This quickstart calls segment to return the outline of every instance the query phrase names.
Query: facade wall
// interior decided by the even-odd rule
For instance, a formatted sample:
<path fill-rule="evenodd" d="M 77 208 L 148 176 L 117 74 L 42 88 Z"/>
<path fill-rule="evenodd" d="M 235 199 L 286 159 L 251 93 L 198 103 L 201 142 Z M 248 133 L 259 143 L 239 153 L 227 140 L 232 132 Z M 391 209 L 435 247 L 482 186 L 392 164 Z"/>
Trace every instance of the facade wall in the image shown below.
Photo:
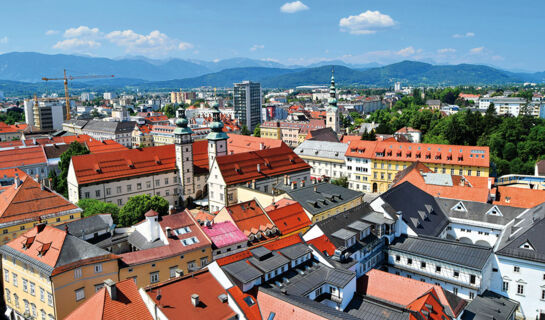
<path fill-rule="evenodd" d="M 338 179 L 338 178 L 347 176 L 346 168 L 344 160 L 332 159 L 301 155 L 299 156 L 312 167 L 311 172 L 311 177 L 320 177 L 324 176 L 329 177 L 333 179 Z"/>
<path fill-rule="evenodd" d="M 119 280 L 133 279 L 138 287 L 144 287 L 156 282 L 152 282 L 152 274 L 158 273 L 158 282 L 166 281 L 171 278 L 175 277 L 175 270 L 178 269 L 182 270 L 184 275 L 190 272 L 188 268 L 191 264 L 196 268 L 202 268 L 212 261 L 212 254 L 211 247 L 207 245 L 207 247 L 165 258 L 124 267 L 119 270 Z"/>
<path fill-rule="evenodd" d="M 545 313 L 545 264 L 526 260 L 497 255 L 494 261 L 494 269 L 497 272 L 492 272 L 491 286 L 491 290 L 509 298 L 520 302 L 521 311 L 526 319 L 538 319 L 541 314 Z M 522 286 L 522 293 L 519 293 L 518 285 Z"/>
<path fill-rule="evenodd" d="M 487 245 L 493 247 L 499 239 L 500 235 L 502 234 L 502 230 L 498 228 L 489 228 L 482 226 L 476 226 L 467 224 L 459 223 L 451 223 L 446 227 L 446 238 L 454 239 L 459 240 L 465 238 L 471 240 L 471 244 Z"/>
<path fill-rule="evenodd" d="M 360 158 L 350 157 L 346 157 L 346 173 L 348 177 L 349 189 L 360 191 L 369 191 L 369 184 L 371 173 L 371 159 Z"/>
<path fill-rule="evenodd" d="M 314 215 L 312 215 L 308 212 L 305 209 L 305 211 L 313 223 L 323 220 L 340 213 L 344 212 L 361 204 L 363 200 L 363 195 L 362 197 L 358 197 L 350 201 L 336 207 L 331 208 L 327 210 Z"/>

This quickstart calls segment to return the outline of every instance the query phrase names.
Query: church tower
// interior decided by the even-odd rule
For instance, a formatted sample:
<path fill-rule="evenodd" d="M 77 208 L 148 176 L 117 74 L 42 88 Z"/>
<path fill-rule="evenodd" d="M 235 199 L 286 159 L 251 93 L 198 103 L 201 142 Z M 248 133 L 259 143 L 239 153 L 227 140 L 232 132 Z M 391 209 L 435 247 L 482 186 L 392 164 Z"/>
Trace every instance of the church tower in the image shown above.
<path fill-rule="evenodd" d="M 340 130 L 340 123 L 339 112 L 337 106 L 336 92 L 334 76 L 334 70 L 332 69 L 331 83 L 330 88 L 330 97 L 328 100 L 328 105 L 326 109 L 326 127 L 330 128 L 338 134 Z"/>
<path fill-rule="evenodd" d="M 185 110 L 180 107 L 177 111 L 176 129 L 174 130 L 176 162 L 176 165 L 178 170 L 181 188 L 181 199 L 184 200 L 189 196 L 193 196 L 195 192 L 194 187 L 193 151 L 192 129 L 188 127 L 188 121 L 185 115 Z"/>
<path fill-rule="evenodd" d="M 215 100 L 211 106 L 213 110 L 212 115 L 213 121 L 210 125 L 211 132 L 207 135 L 208 145 L 208 151 L 209 169 L 211 169 L 213 164 L 214 160 L 219 156 L 227 155 L 227 142 L 228 136 L 223 130 L 224 126 L 220 119 L 219 105 Z"/>

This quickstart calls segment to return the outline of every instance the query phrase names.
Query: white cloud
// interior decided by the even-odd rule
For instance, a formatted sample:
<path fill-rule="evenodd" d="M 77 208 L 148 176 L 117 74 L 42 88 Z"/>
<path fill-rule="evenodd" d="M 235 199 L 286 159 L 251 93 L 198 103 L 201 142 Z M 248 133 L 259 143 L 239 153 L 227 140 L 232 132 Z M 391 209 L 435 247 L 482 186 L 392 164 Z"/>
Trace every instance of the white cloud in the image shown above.
<path fill-rule="evenodd" d="M 185 50 L 193 48 L 193 44 L 181 41 L 171 38 L 157 30 L 152 31 L 148 35 L 135 33 L 133 30 L 128 29 L 128 30 L 110 32 L 104 37 L 114 44 L 121 47 L 125 47 L 127 52 L 141 54 L 145 54 L 155 56 L 160 56 L 170 51 L 177 50 Z"/>
<path fill-rule="evenodd" d="M 3 36 L 5 37 L 0 38 L 0 44 L 7 44 L 9 40 L 7 36 Z"/>
<path fill-rule="evenodd" d="M 471 32 L 467 32 L 464 34 L 455 34 L 451 37 L 456 38 L 465 38 L 474 37 L 475 35 L 475 33 Z"/>
<path fill-rule="evenodd" d="M 288 2 L 281 6 L 280 11 L 286 13 L 294 13 L 306 10 L 309 10 L 309 7 L 300 1 L 296 1 L 292 2 Z"/>
<path fill-rule="evenodd" d="M 404 48 L 396 52 L 396 54 L 401 56 L 406 57 L 412 55 L 416 52 L 414 48 L 411 46 Z"/>
<path fill-rule="evenodd" d="M 102 45 L 98 42 L 94 40 L 85 40 L 77 38 L 73 38 L 69 39 L 67 39 L 58 42 L 52 47 L 56 49 L 67 50 L 73 50 L 78 51 L 97 48 L 101 46 Z"/>
<path fill-rule="evenodd" d="M 46 36 L 50 36 L 55 35 L 61 33 L 57 30 L 47 30 L 45 33 Z"/>
<path fill-rule="evenodd" d="M 482 46 L 480 47 L 478 47 L 470 49 L 470 53 L 473 54 L 478 54 L 483 52 L 484 51 L 484 47 Z"/>
<path fill-rule="evenodd" d="M 377 30 L 386 28 L 394 26 L 396 23 L 390 16 L 383 14 L 378 11 L 372 11 L 368 10 L 356 16 L 351 16 L 341 19 L 339 23 L 341 30 L 354 34 L 358 35 L 365 34 L 371 34 L 376 33 Z"/>
<path fill-rule="evenodd" d="M 456 52 L 456 49 L 452 48 L 441 48 L 443 49 L 438 49 L 437 52 L 441 54 L 449 53 L 453 53 Z"/>
<path fill-rule="evenodd" d="M 264 49 L 265 46 L 263 45 L 256 44 L 254 45 L 250 48 L 250 51 L 255 51 L 259 50 Z"/>
<path fill-rule="evenodd" d="M 80 26 L 76 28 L 70 28 L 66 30 L 65 29 L 64 36 L 66 38 L 81 38 L 79 37 L 94 38 L 98 37 L 102 34 L 98 28 L 90 28 L 87 26 Z"/>

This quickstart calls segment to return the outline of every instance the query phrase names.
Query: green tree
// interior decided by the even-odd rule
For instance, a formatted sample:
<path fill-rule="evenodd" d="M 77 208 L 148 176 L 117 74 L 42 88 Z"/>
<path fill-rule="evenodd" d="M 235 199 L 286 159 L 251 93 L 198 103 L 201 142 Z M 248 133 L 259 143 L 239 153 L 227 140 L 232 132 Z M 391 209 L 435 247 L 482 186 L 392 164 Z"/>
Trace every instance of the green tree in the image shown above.
<path fill-rule="evenodd" d="M 163 114 L 165 115 L 169 118 L 174 118 L 176 115 L 176 111 L 173 104 L 166 104 L 162 109 Z"/>
<path fill-rule="evenodd" d="M 105 202 L 95 199 L 88 199 L 83 199 L 79 200 L 77 204 L 83 211 L 83 216 L 86 217 L 91 216 L 97 214 L 111 214 L 115 224 L 117 221 L 120 209 L 114 204 Z"/>
<path fill-rule="evenodd" d="M 255 137 L 259 137 L 261 136 L 260 133 L 260 124 L 257 124 L 254 130 L 253 136 Z"/>
<path fill-rule="evenodd" d="M 346 188 L 348 187 L 348 182 L 347 177 L 343 177 L 345 176 L 342 177 L 337 179 L 332 180 L 331 183 Z"/>
<path fill-rule="evenodd" d="M 160 215 L 164 215 L 168 213 L 169 204 L 167 200 L 159 196 L 154 196 L 152 197 L 147 194 L 141 194 L 143 195 L 132 196 L 128 201 L 121 209 L 118 216 L 118 222 L 120 226 L 127 227 L 131 226 L 135 224 L 144 219 L 144 214 L 150 210 L 156 210 Z"/>
<path fill-rule="evenodd" d="M 58 193 L 62 194 L 66 197 L 68 197 L 67 178 L 69 168 L 72 156 L 88 154 L 89 150 L 82 144 L 74 140 L 70 145 L 68 149 L 63 153 L 61 154 L 60 159 L 59 165 L 60 175 L 54 188 Z"/>
<path fill-rule="evenodd" d="M 250 136 L 251 134 L 251 133 L 246 125 L 243 125 L 241 129 L 241 134 L 243 135 Z"/>

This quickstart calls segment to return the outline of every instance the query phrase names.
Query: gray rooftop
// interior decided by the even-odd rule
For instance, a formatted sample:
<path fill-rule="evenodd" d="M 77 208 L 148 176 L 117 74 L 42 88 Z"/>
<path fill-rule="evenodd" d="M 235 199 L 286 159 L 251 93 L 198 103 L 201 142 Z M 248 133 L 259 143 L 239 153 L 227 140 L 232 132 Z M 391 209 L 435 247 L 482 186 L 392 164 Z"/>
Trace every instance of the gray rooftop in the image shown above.
<path fill-rule="evenodd" d="M 523 227 L 519 230 L 503 243 L 500 246 L 497 255 L 506 256 L 527 260 L 545 263 L 545 218 L 543 218 L 545 211 L 545 207 L 543 204 L 532 210 L 532 216 L 528 217 L 527 225 Z M 523 246 L 528 244 L 529 248 Z M 526 221 L 522 221 L 523 224 Z"/>
<path fill-rule="evenodd" d="M 348 147 L 348 144 L 337 142 L 320 141 L 312 140 L 304 140 L 294 151 L 296 154 L 303 158 L 310 156 L 310 157 L 314 157 L 325 158 L 335 160 L 344 160 L 344 155 Z"/>
<path fill-rule="evenodd" d="M 348 227 L 355 230 L 359 231 L 363 231 L 367 229 L 371 226 L 371 224 L 361 221 L 357 220 L 349 224 Z"/>
<path fill-rule="evenodd" d="M 492 249 L 487 247 L 462 243 L 454 241 L 428 237 L 421 237 L 403 236 L 395 240 L 390 246 L 390 250 L 395 250 L 419 256 L 441 261 L 468 268 L 481 271 L 492 254 Z"/>
<path fill-rule="evenodd" d="M 515 301 L 502 296 L 496 293 L 486 290 L 483 294 L 476 297 L 472 300 L 466 308 L 461 318 L 463 320 L 488 320 L 492 319 L 499 320 L 510 320 L 518 307 L 518 303 Z"/>
<path fill-rule="evenodd" d="M 360 319 L 369 320 L 405 320 L 410 319 L 410 311 L 397 307 L 376 301 L 366 297 L 361 297 L 356 295 L 345 309 L 345 312 Z"/>
<path fill-rule="evenodd" d="M 340 206 L 353 200 L 359 197 L 363 197 L 363 193 L 355 191 L 336 185 L 328 183 L 316 183 L 302 188 L 292 189 L 288 186 L 281 184 L 277 186 L 277 188 L 284 191 L 294 200 L 300 203 L 311 215 L 315 215 L 336 207 Z"/>
<path fill-rule="evenodd" d="M 103 132 L 111 134 L 115 134 L 126 133 L 132 132 L 136 124 L 136 121 L 122 121 L 124 122 L 109 121 L 91 120 L 84 126 L 83 131 Z"/>
<path fill-rule="evenodd" d="M 221 267 L 227 272 L 227 273 L 237 280 L 243 283 L 248 283 L 262 276 L 263 273 L 251 265 L 245 262 L 247 260 L 241 260 Z"/>
<path fill-rule="evenodd" d="M 68 226 L 68 232 L 76 237 L 80 237 L 83 235 L 95 234 L 93 233 L 104 230 L 109 229 L 113 226 L 113 220 L 110 214 L 99 214 L 84 218 L 60 225 L 56 226 L 56 228 L 63 230 Z"/>
<path fill-rule="evenodd" d="M 284 248 L 279 250 L 280 253 L 290 259 L 294 260 L 308 253 L 312 252 L 308 246 L 302 243 L 297 243 L 297 244 L 287 247 Z"/>
<path fill-rule="evenodd" d="M 436 173 L 422 173 L 423 178 L 426 184 L 436 185 L 443 186 L 453 186 L 452 176 L 448 174 Z"/>
<path fill-rule="evenodd" d="M 290 261 L 289 259 L 283 256 L 276 252 L 273 252 L 271 256 L 266 258 L 262 260 L 252 257 L 248 259 L 253 265 L 265 273 L 267 273 L 279 268 L 289 263 Z"/>
<path fill-rule="evenodd" d="M 332 233 L 331 236 L 344 240 L 347 240 L 355 236 L 356 234 L 356 232 L 350 231 L 343 228 L 340 229 Z"/>
<path fill-rule="evenodd" d="M 487 203 L 472 201 L 465 201 L 453 199 L 436 198 L 436 201 L 443 212 L 448 216 L 454 218 L 465 219 L 501 225 L 506 225 L 528 209 L 497 205 Z M 494 207 L 495 205 L 502 214 L 496 215 L 487 214 L 488 211 Z M 468 212 L 463 211 L 453 210 L 454 207 L 461 202 L 467 211 Z"/>
<path fill-rule="evenodd" d="M 151 242 L 147 240 L 147 238 L 137 230 L 134 230 L 133 232 L 129 234 L 128 238 L 128 242 L 139 250 L 143 250 L 163 246 L 165 245 L 163 241 L 162 242 L 159 238 L 156 240 Z"/>
<path fill-rule="evenodd" d="M 355 272 L 339 268 L 330 268 L 323 264 L 314 261 L 311 267 L 307 262 L 307 268 L 303 271 L 304 274 L 290 270 L 285 277 L 289 279 L 289 283 L 284 284 L 283 288 L 285 288 L 288 294 L 304 296 L 325 284 L 329 284 L 340 288 L 344 288 L 356 276 Z"/>

